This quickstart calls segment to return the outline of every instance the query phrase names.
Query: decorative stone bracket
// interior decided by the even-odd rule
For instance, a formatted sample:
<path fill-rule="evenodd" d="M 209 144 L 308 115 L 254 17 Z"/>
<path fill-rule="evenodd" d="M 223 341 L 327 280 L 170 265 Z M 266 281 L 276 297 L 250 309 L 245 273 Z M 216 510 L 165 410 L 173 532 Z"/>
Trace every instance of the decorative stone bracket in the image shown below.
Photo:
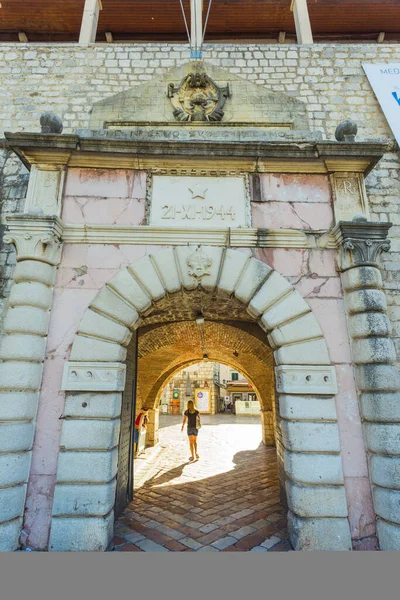
<path fill-rule="evenodd" d="M 82 362 L 69 362 L 65 365 L 62 383 L 62 389 L 68 391 L 123 391 L 125 387 L 126 369 L 126 365 L 121 363 Z"/>
<path fill-rule="evenodd" d="M 7 217 L 7 222 L 9 231 L 4 238 L 4 243 L 9 244 L 13 243 L 15 245 L 17 254 L 17 261 L 26 260 L 37 260 L 54 266 L 58 264 L 60 260 L 62 244 L 61 240 L 64 226 L 62 221 L 56 216 L 38 216 L 30 214 L 17 214 Z"/>
<path fill-rule="evenodd" d="M 275 368 L 277 390 L 279 393 L 298 394 L 335 395 L 337 391 L 336 375 L 334 367 L 322 366 L 297 366 L 283 365 Z"/>

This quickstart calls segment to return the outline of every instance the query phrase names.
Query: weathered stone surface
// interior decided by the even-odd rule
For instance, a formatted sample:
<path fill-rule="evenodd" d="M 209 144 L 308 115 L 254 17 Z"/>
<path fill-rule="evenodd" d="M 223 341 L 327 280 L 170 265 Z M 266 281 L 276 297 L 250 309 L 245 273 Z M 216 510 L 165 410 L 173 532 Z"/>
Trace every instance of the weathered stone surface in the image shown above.
<path fill-rule="evenodd" d="M 400 457 L 386 456 L 372 455 L 370 459 L 370 467 L 372 482 L 384 488 L 400 489 Z"/>
<path fill-rule="evenodd" d="M 396 455 L 400 455 L 400 423 L 387 423 L 383 424 L 373 423 L 365 423 L 364 427 L 365 429 L 366 439 L 368 447 L 371 451 L 379 454 Z"/>
<path fill-rule="evenodd" d="M 400 407 L 399 396 L 397 392 L 391 392 L 387 393 L 383 392 L 367 393 L 361 393 L 361 399 L 362 415 L 367 421 L 384 422 L 400 422 Z"/>
<path fill-rule="evenodd" d="M 380 545 L 380 549 L 384 551 L 400 551 L 400 526 L 393 523 L 389 523 L 383 519 L 379 519 L 377 522 L 377 531 Z"/>
<path fill-rule="evenodd" d="M 56 486 L 53 504 L 53 516 L 67 515 L 104 516 L 114 507 L 115 497 L 116 479 L 111 482 L 106 484 L 76 485 L 65 484 Z"/>
<path fill-rule="evenodd" d="M 68 417 L 83 418 L 101 418 L 112 419 L 119 416 L 121 412 L 122 393 L 67 393 L 65 401 L 64 416 Z"/>
<path fill-rule="evenodd" d="M 324 339 L 320 339 L 316 340 L 311 340 L 300 343 L 283 346 L 274 352 L 276 365 L 302 365 L 330 365 L 330 360 L 326 343 Z"/>
<path fill-rule="evenodd" d="M 349 314 L 364 312 L 385 312 L 387 309 L 386 297 L 383 291 L 372 289 L 361 289 L 361 290 L 350 292 L 345 297 L 345 303 L 346 309 Z"/>
<path fill-rule="evenodd" d="M 20 391 L 14 392 L 0 392 L 0 421 L 29 420 L 35 418 L 39 396 L 39 392 Z"/>
<path fill-rule="evenodd" d="M 0 389 L 9 391 L 30 390 L 34 391 L 39 390 L 41 381 L 43 366 L 40 364 L 27 362 L 9 361 L 7 362 L 0 363 Z"/>
<path fill-rule="evenodd" d="M 30 260 L 23 260 L 25 261 L 18 262 L 13 273 L 13 278 L 15 283 L 26 282 L 28 281 L 41 283 L 50 286 L 54 285 L 56 275 L 56 271 L 53 266 L 43 262 Z"/>
<path fill-rule="evenodd" d="M 74 517 L 55 517 L 52 521 L 49 545 L 49 551 L 56 551 L 60 552 L 69 551 L 105 551 L 112 537 L 114 520 L 113 511 L 104 517 L 72 518 Z"/>
<path fill-rule="evenodd" d="M 390 392 L 397 392 L 400 388 L 400 374 L 394 366 L 385 364 L 375 365 L 371 364 L 356 367 L 355 372 L 357 385 L 359 390 L 371 392 L 377 391 Z"/>
<path fill-rule="evenodd" d="M 129 271 L 129 269 L 123 269 L 114 276 L 109 283 L 109 287 L 114 290 L 136 308 L 138 312 L 146 312 L 151 306 L 151 298 L 137 281 L 133 277 Z"/>
<path fill-rule="evenodd" d="M 137 280 L 154 301 L 161 299 L 165 294 L 165 289 L 161 280 L 150 258 L 147 256 L 141 259 L 130 266 L 130 270 Z"/>
<path fill-rule="evenodd" d="M 289 293 L 294 287 L 283 277 L 274 270 L 258 292 L 254 295 L 249 304 L 248 309 L 249 314 L 255 318 L 262 314 L 278 300 Z"/>
<path fill-rule="evenodd" d="M 354 340 L 352 345 L 353 353 L 353 359 L 355 364 L 381 364 L 394 363 L 396 359 L 396 355 L 393 343 L 391 339 L 378 337 L 369 337 L 371 338 L 358 339 Z"/>
<path fill-rule="evenodd" d="M 31 454 L 32 453 L 26 452 L 17 453 L 0 454 L 0 481 L 2 482 L 2 486 L 13 486 L 22 483 L 27 482 L 29 473 Z"/>
<path fill-rule="evenodd" d="M 79 333 L 85 334 L 89 336 L 97 337 L 101 338 L 125 345 L 129 343 L 131 336 L 131 332 L 123 325 L 112 320 L 89 309 L 85 313 L 79 325 Z"/>
<path fill-rule="evenodd" d="M 281 421 L 281 427 L 282 431 L 283 443 L 286 449 L 296 452 L 339 452 L 340 448 L 339 431 L 336 423 L 318 423 Z"/>
<path fill-rule="evenodd" d="M 77 335 L 74 342 L 70 357 L 70 361 L 88 361 L 113 362 L 123 362 L 126 357 L 126 349 L 117 344 L 83 336 Z"/>
<path fill-rule="evenodd" d="M 263 314 L 261 318 L 261 326 L 268 332 L 290 320 L 303 315 L 310 311 L 310 307 L 296 291 L 293 292 L 280 301 L 265 312 Z"/>
<path fill-rule="evenodd" d="M 338 551 L 351 550 L 352 548 L 349 524 L 347 518 L 326 518 L 304 519 L 298 517 L 289 511 L 288 526 L 292 544 L 295 550 L 315 550 Z"/>
<path fill-rule="evenodd" d="M 378 486 L 374 486 L 373 491 L 375 510 L 377 515 L 393 523 L 400 524 L 400 490 L 396 490 L 384 488 Z"/>
<path fill-rule="evenodd" d="M 51 305 L 53 292 L 48 286 L 38 282 L 21 282 L 12 286 L 9 299 L 11 307 L 20 306 L 32 306 L 46 311 Z"/>
<path fill-rule="evenodd" d="M 279 397 L 279 409 L 281 417 L 288 420 L 306 420 L 336 421 L 337 418 L 335 402 L 334 398 L 293 395 L 281 394 Z"/>
<path fill-rule="evenodd" d="M 0 523 L 0 552 L 13 552 L 19 548 L 19 538 L 22 525 L 22 518 L 17 518 L 15 519 L 4 523 Z"/>
<path fill-rule="evenodd" d="M 287 499 L 289 508 L 292 512 L 300 517 L 306 518 L 321 517 L 346 517 L 348 514 L 346 500 L 345 489 L 343 485 L 335 486 L 325 486 L 321 485 L 317 486 L 300 485 L 287 480 L 286 483 Z"/>
<path fill-rule="evenodd" d="M 368 312 L 366 313 L 361 313 L 349 316 L 348 320 L 349 328 L 349 332 L 352 338 L 364 338 L 373 336 L 382 337 L 386 337 L 390 335 L 391 331 L 391 327 L 390 322 L 386 314 L 374 312 Z"/>
<path fill-rule="evenodd" d="M 175 260 L 174 252 L 172 248 L 167 248 L 162 252 L 156 252 L 152 257 L 160 278 L 161 278 L 165 288 L 168 293 L 175 293 L 181 289 L 181 284 Z"/>
<path fill-rule="evenodd" d="M 7 334 L 15 333 L 30 334 L 40 336 L 47 336 L 49 317 L 49 313 L 34 307 L 24 306 L 20 306 L 15 308 L 10 307 L 4 320 L 4 329 Z"/>
<path fill-rule="evenodd" d="M 0 423 L 0 452 L 19 452 L 30 450 L 32 446 L 34 434 L 34 428 L 32 423 L 13 421 L 15 422 L 10 422 Z"/>
<path fill-rule="evenodd" d="M 345 271 L 342 275 L 342 283 L 343 289 L 347 292 L 364 288 L 375 288 L 381 290 L 383 285 L 381 272 L 378 268 L 370 266 L 361 266 L 356 268 Z"/>
<path fill-rule="evenodd" d="M 249 302 L 258 288 L 271 272 L 271 267 L 253 258 L 248 261 L 246 268 L 241 277 L 235 289 L 235 297 L 244 303 Z"/>
<path fill-rule="evenodd" d="M 26 484 L 23 484 L 7 488 L 0 489 L 0 521 L 10 521 L 18 517 L 23 514 L 25 497 L 26 495 Z"/>
<path fill-rule="evenodd" d="M 94 420 L 66 420 L 63 424 L 60 447 L 69 450 L 110 450 L 117 446 L 120 427 L 120 422 L 118 418 L 110 421 Z"/>
<path fill-rule="evenodd" d="M 284 464 L 285 472 L 293 482 L 300 483 L 323 485 L 334 485 L 343 484 L 343 472 L 341 459 L 340 455 L 329 454 L 301 453 L 290 452 L 286 450 L 284 452 Z"/>
<path fill-rule="evenodd" d="M 224 261 L 218 285 L 218 290 L 224 294 L 230 295 L 234 290 L 245 268 L 246 264 L 251 256 L 251 250 L 249 249 L 239 253 L 235 250 L 228 248 L 225 253 Z"/>
<path fill-rule="evenodd" d="M 67 451 L 69 452 L 61 452 L 59 456 L 57 474 L 57 480 L 59 483 L 80 482 L 105 483 L 110 481 L 117 475 L 118 451 L 115 447 L 114 449 L 104 452 L 101 451 L 91 452 L 86 451 L 82 452 Z"/>
<path fill-rule="evenodd" d="M 139 316 L 135 309 L 112 292 L 111 289 L 105 286 L 100 290 L 91 306 L 102 314 L 111 316 L 116 321 L 124 325 L 129 328 L 133 327 L 137 321 Z"/>
<path fill-rule="evenodd" d="M 322 337 L 322 332 L 318 323 L 315 317 L 312 313 L 309 313 L 285 325 L 275 328 L 269 335 L 269 341 L 273 347 L 278 347 L 287 344 L 294 343 L 313 338 Z"/>
<path fill-rule="evenodd" d="M 32 335 L 15 334 L 2 337 L 0 340 L 0 360 L 19 361 L 29 361 L 42 362 L 44 356 L 46 345 L 46 338 Z"/>

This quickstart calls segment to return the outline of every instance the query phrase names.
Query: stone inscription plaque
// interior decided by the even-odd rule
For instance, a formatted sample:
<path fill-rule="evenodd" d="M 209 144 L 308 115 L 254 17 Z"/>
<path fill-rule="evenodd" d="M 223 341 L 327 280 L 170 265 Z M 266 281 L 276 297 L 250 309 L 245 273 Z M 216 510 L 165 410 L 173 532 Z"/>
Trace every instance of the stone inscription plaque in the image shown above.
<path fill-rule="evenodd" d="M 246 187 L 244 177 L 194 177 L 154 175 L 151 196 L 150 225 L 163 226 L 179 226 L 213 228 L 237 227 L 246 225 Z"/>

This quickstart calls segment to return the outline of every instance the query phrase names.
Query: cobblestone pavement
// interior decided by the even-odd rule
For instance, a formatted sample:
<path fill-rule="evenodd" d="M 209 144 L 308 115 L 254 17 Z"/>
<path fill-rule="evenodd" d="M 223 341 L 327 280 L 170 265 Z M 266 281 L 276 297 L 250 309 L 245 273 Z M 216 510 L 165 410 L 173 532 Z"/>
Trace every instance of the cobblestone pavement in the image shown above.
<path fill-rule="evenodd" d="M 275 449 L 265 447 L 261 440 L 261 426 L 259 417 L 238 417 L 231 415 L 220 414 L 211 416 L 203 415 L 198 438 L 199 461 L 189 462 L 189 446 L 186 431 L 181 432 L 181 416 L 160 415 L 160 443 L 154 448 L 147 448 L 143 456 L 136 458 L 135 471 L 135 498 L 116 523 L 114 537 L 109 550 L 124 551 L 250 551 L 254 552 L 287 551 L 291 549 L 287 537 L 285 512 L 279 502 L 278 484 Z"/>

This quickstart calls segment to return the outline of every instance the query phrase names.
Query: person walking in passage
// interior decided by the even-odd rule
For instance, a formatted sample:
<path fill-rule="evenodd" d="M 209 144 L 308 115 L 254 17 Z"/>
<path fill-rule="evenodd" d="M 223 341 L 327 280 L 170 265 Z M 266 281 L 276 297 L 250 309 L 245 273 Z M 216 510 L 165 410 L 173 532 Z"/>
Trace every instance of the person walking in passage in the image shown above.
<path fill-rule="evenodd" d="M 194 402 L 190 399 L 187 403 L 187 409 L 184 413 L 184 417 L 181 430 L 182 432 L 185 425 L 186 421 L 188 422 L 187 429 L 187 434 L 189 438 L 191 457 L 189 457 L 189 461 L 193 461 L 195 457 L 199 460 L 199 456 L 197 452 L 197 446 L 198 424 L 200 421 L 200 416 L 199 411 L 195 409 Z"/>

